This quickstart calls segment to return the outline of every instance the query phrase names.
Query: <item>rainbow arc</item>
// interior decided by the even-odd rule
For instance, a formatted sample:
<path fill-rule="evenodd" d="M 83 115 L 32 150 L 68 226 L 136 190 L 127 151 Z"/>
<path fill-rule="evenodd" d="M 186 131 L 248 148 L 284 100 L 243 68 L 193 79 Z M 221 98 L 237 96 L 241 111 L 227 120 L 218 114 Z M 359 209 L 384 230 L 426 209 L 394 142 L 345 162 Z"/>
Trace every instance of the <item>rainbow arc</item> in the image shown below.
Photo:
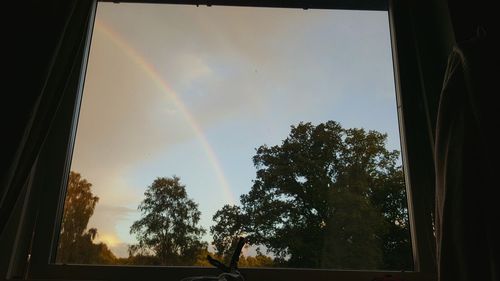
<path fill-rule="evenodd" d="M 162 92 L 168 95 L 172 101 L 175 107 L 182 115 L 193 131 L 204 150 L 207 158 L 211 165 L 226 199 L 232 204 L 236 204 L 236 201 L 219 161 L 214 150 L 210 144 L 202 129 L 195 118 L 190 112 L 182 100 L 162 76 L 160 72 L 137 50 L 132 46 L 117 32 L 101 20 L 96 20 L 94 28 L 94 31 L 101 32 L 117 46 L 121 50 L 125 53 L 127 57 L 140 67 Z"/>

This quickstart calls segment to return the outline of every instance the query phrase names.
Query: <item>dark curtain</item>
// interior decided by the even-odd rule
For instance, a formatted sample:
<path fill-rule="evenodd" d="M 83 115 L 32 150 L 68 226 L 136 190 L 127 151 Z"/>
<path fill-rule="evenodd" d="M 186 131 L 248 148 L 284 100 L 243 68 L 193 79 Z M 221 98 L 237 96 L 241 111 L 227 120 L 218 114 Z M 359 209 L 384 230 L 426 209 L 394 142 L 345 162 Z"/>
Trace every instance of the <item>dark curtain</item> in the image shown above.
<path fill-rule="evenodd" d="M 476 280 L 487 281 L 500 280 L 500 227 L 500 198 L 495 196 L 500 186 L 497 175 L 500 171 L 498 164 L 500 160 L 498 132 L 500 128 L 498 97 L 500 93 L 500 84 L 498 47 L 488 35 L 483 34 L 472 39 L 456 45 L 450 55 L 439 105 L 436 132 L 435 150 L 436 170 L 436 227 L 439 281 Z"/>
<path fill-rule="evenodd" d="M 8 64 L 10 66 L 8 79 L 15 90 L 6 97 L 2 97 L 2 129 L 4 137 L 4 144 L 1 148 L 0 201 L 0 235 L 4 230 L 7 222 L 27 180 L 52 125 L 54 117 L 69 84 L 69 75 L 80 69 L 82 65 L 82 55 L 91 14 L 95 3 L 91 0 L 68 0 L 64 1 L 23 1 L 15 7 L 10 7 L 5 11 L 18 16 L 11 24 L 12 36 L 9 41 Z"/>

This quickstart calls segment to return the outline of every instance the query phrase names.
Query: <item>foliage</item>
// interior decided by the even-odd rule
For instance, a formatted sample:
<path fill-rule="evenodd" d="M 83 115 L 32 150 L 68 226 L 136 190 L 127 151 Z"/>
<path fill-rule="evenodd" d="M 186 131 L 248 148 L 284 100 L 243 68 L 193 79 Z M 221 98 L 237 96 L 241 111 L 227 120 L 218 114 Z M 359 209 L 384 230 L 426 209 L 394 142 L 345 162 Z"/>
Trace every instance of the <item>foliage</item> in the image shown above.
<path fill-rule="evenodd" d="M 137 255 L 129 255 L 129 257 L 125 258 L 119 258 L 116 260 L 116 264 L 125 265 L 145 265 L 158 266 L 162 265 L 161 261 L 157 256 L 151 255 L 135 254 Z"/>
<path fill-rule="evenodd" d="M 381 177 L 375 184 L 371 198 L 374 205 L 376 205 L 382 212 L 388 228 L 383 238 L 383 250 L 384 268 L 393 269 L 403 269 L 408 270 L 412 269 L 413 260 L 412 256 L 408 215 L 406 196 L 404 186 L 405 186 L 403 170 L 397 167 L 395 170 L 388 173 L 386 177 Z"/>
<path fill-rule="evenodd" d="M 174 176 L 173 178 L 162 177 L 155 180 L 147 189 L 144 194 L 145 198 L 140 204 L 138 208 L 141 212 L 142 216 L 140 220 L 134 222 L 130 229 L 130 233 L 135 235 L 139 243 L 128 247 L 132 256 L 153 256 L 157 257 L 162 265 L 186 265 L 195 264 L 198 253 L 204 248 L 206 248 L 206 243 L 201 241 L 201 237 L 206 231 L 198 225 L 201 213 L 198 209 L 198 205 L 188 197 L 184 185 L 181 184 L 179 178 Z"/>
<path fill-rule="evenodd" d="M 211 227 L 210 230 L 213 235 L 213 244 L 216 250 L 216 254 L 224 258 L 223 260 L 227 262 L 229 261 L 236 247 L 237 242 L 242 234 L 243 228 L 243 224 L 246 219 L 239 206 L 235 206 L 225 205 L 222 209 L 217 211 L 213 218 L 213 220 L 216 224 Z"/>
<path fill-rule="evenodd" d="M 344 129 L 336 122 L 331 121 L 315 126 L 310 123 L 301 123 L 291 128 L 290 135 L 279 145 L 269 147 L 265 145 L 259 147 L 253 159 L 257 172 L 251 191 L 241 196 L 242 207 L 226 205 L 213 216 L 216 225 L 211 228 L 215 246 L 219 254 L 227 253 L 232 239 L 246 232 L 249 243 L 256 245 L 263 245 L 274 255 L 276 264 L 297 267 L 359 269 L 394 268 L 385 255 L 398 252 L 389 250 L 391 244 L 400 249 L 408 249 L 408 242 L 398 236 L 407 227 L 404 191 L 404 182 L 400 181 L 401 168 L 396 166 L 398 151 L 388 151 L 385 147 L 387 135 L 362 129 Z M 398 203 L 388 204 L 384 200 L 392 196 Z M 396 218 L 400 224 L 398 229 L 393 228 Z M 395 239 L 390 242 L 383 239 Z"/>
<path fill-rule="evenodd" d="M 107 264 L 114 263 L 116 258 L 105 243 L 94 244 L 93 241 L 97 235 L 97 229 L 93 228 L 87 230 L 87 226 L 90 218 L 93 214 L 94 210 L 99 198 L 93 195 L 91 188 L 92 184 L 82 178 L 80 174 L 72 171 L 69 176 L 66 194 L 57 255 L 56 262 L 62 263 L 101 264 Z"/>
<path fill-rule="evenodd" d="M 274 267 L 274 260 L 270 257 L 259 253 L 255 256 L 246 256 L 242 254 L 239 259 L 238 267 Z M 197 260 L 194 265 L 197 266 L 210 267 L 214 267 L 207 261 L 207 255 L 210 255 L 214 258 L 220 261 L 224 261 L 224 263 L 228 266 L 231 255 L 229 255 L 229 259 L 225 258 L 228 256 L 223 256 L 216 253 L 210 253 L 207 249 L 203 249 L 199 254 Z"/>
<path fill-rule="evenodd" d="M 272 267 L 275 265 L 274 260 L 270 257 L 262 254 L 258 254 L 255 256 L 241 256 L 238 265 L 240 267 Z"/>

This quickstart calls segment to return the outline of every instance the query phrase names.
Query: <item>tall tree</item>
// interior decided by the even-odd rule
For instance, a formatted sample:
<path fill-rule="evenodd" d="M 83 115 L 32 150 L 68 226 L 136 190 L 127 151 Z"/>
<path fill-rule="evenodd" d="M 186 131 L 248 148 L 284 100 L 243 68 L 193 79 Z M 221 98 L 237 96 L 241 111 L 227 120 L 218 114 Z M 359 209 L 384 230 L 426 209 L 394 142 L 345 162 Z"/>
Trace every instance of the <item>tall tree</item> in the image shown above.
<path fill-rule="evenodd" d="M 87 229 L 89 218 L 93 215 L 95 207 L 99 199 L 97 196 L 94 196 L 91 190 L 92 184 L 82 177 L 79 173 L 71 171 L 69 176 L 66 194 L 57 255 L 56 261 L 62 263 L 102 264 L 108 264 L 113 263 L 116 258 L 105 243 L 94 244 L 93 242 L 97 235 L 97 229 L 93 228 Z"/>
<path fill-rule="evenodd" d="M 394 211 L 391 206 L 382 206 L 381 201 L 374 200 L 374 193 L 379 198 L 384 197 L 378 189 L 390 185 L 396 190 L 402 191 L 405 185 L 400 182 L 391 181 L 400 170 L 396 165 L 398 151 L 388 151 L 385 147 L 387 135 L 374 131 L 366 131 L 362 129 L 343 129 L 339 123 L 331 121 L 315 126 L 310 123 L 301 123 L 296 126 L 292 126 L 290 135 L 279 145 L 269 147 L 265 145 L 258 148 L 253 159 L 257 169 L 256 178 L 250 192 L 241 196 L 242 207 L 225 206 L 214 216 L 215 226 L 211 228 L 217 250 L 229 247 L 227 235 L 235 236 L 246 232 L 249 243 L 256 245 L 263 245 L 275 255 L 275 260 L 287 266 L 302 267 L 372 269 L 385 267 L 383 238 L 388 237 L 390 219 L 386 219 L 386 212 L 405 212 L 402 208 Z M 393 193 L 399 195 L 405 193 Z"/>
<path fill-rule="evenodd" d="M 130 229 L 130 233 L 136 235 L 138 243 L 130 247 L 130 251 L 133 255 L 146 256 L 156 256 L 162 265 L 189 265 L 195 263 L 199 252 L 206 248 L 206 243 L 201 242 L 201 237 L 206 231 L 198 225 L 201 213 L 198 209 L 198 206 L 192 199 L 188 198 L 184 185 L 181 184 L 179 178 L 174 176 L 173 178 L 162 177 L 155 180 L 146 190 L 144 194 L 145 198 L 140 204 L 138 208 L 141 212 L 142 216 L 140 220 L 134 222 Z"/>

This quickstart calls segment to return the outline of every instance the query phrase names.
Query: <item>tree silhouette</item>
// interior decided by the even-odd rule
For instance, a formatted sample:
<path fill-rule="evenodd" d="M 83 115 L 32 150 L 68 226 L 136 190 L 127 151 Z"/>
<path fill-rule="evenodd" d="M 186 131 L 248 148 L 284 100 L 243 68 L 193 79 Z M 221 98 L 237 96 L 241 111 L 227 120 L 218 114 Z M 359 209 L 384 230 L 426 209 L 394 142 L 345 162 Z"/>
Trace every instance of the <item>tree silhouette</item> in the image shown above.
<path fill-rule="evenodd" d="M 387 136 L 378 132 L 359 129 L 343 129 L 339 123 L 330 121 L 316 126 L 309 123 L 301 123 L 292 127 L 289 136 L 279 145 L 269 147 L 265 145 L 259 147 L 253 159 L 257 172 L 251 191 L 241 196 L 241 207 L 225 206 L 214 215 L 215 225 L 211 229 L 217 251 L 223 253 L 228 251 L 231 239 L 243 233 L 247 234 L 248 242 L 254 245 L 263 245 L 275 255 L 275 262 L 285 266 L 301 267 L 357 269 L 394 268 L 385 254 L 398 253 L 393 249 L 404 250 L 409 249 L 408 241 L 399 236 L 407 230 L 404 184 L 401 180 L 401 168 L 396 166 L 398 151 L 388 151 L 385 146 Z M 385 201 L 391 199 L 398 201 L 392 205 Z"/>
<path fill-rule="evenodd" d="M 174 176 L 173 178 L 162 177 L 157 179 L 148 187 L 144 193 L 145 197 L 138 207 L 142 214 L 141 219 L 134 222 L 130 229 L 130 233 L 135 235 L 139 243 L 128 247 L 131 254 L 131 260 L 133 260 L 133 256 L 140 256 L 144 261 L 144 257 L 153 256 L 157 258 L 162 265 L 187 265 L 194 264 L 200 251 L 206 248 L 206 243 L 201 241 L 201 237 L 206 231 L 198 225 L 201 213 L 198 209 L 198 205 L 188 197 L 184 185 L 181 184 L 179 178 Z"/>
<path fill-rule="evenodd" d="M 217 256 L 223 257 L 222 260 L 227 263 L 235 249 L 237 242 L 242 234 L 243 229 L 243 225 L 247 220 L 241 210 L 240 207 L 236 206 L 225 205 L 222 209 L 217 211 L 213 218 L 216 223 L 215 225 L 211 226 L 210 230 L 213 235 L 213 243 Z"/>
<path fill-rule="evenodd" d="M 383 260 L 384 268 L 389 269 L 400 269 L 411 270 L 413 266 L 413 260 L 412 256 L 408 215 L 404 176 L 402 169 L 399 166 L 395 169 L 374 183 L 373 193 L 371 197 L 373 204 L 377 206 L 382 212 L 388 228 L 383 238 Z"/>
<path fill-rule="evenodd" d="M 104 243 L 95 244 L 93 242 L 97 234 L 97 229 L 93 228 L 87 229 L 88 222 L 93 213 L 99 198 L 93 195 L 91 188 L 92 184 L 85 179 L 78 173 L 71 171 L 69 176 L 66 194 L 57 255 L 56 262 L 62 263 L 101 264 L 107 264 L 114 263 L 116 258 Z"/>

